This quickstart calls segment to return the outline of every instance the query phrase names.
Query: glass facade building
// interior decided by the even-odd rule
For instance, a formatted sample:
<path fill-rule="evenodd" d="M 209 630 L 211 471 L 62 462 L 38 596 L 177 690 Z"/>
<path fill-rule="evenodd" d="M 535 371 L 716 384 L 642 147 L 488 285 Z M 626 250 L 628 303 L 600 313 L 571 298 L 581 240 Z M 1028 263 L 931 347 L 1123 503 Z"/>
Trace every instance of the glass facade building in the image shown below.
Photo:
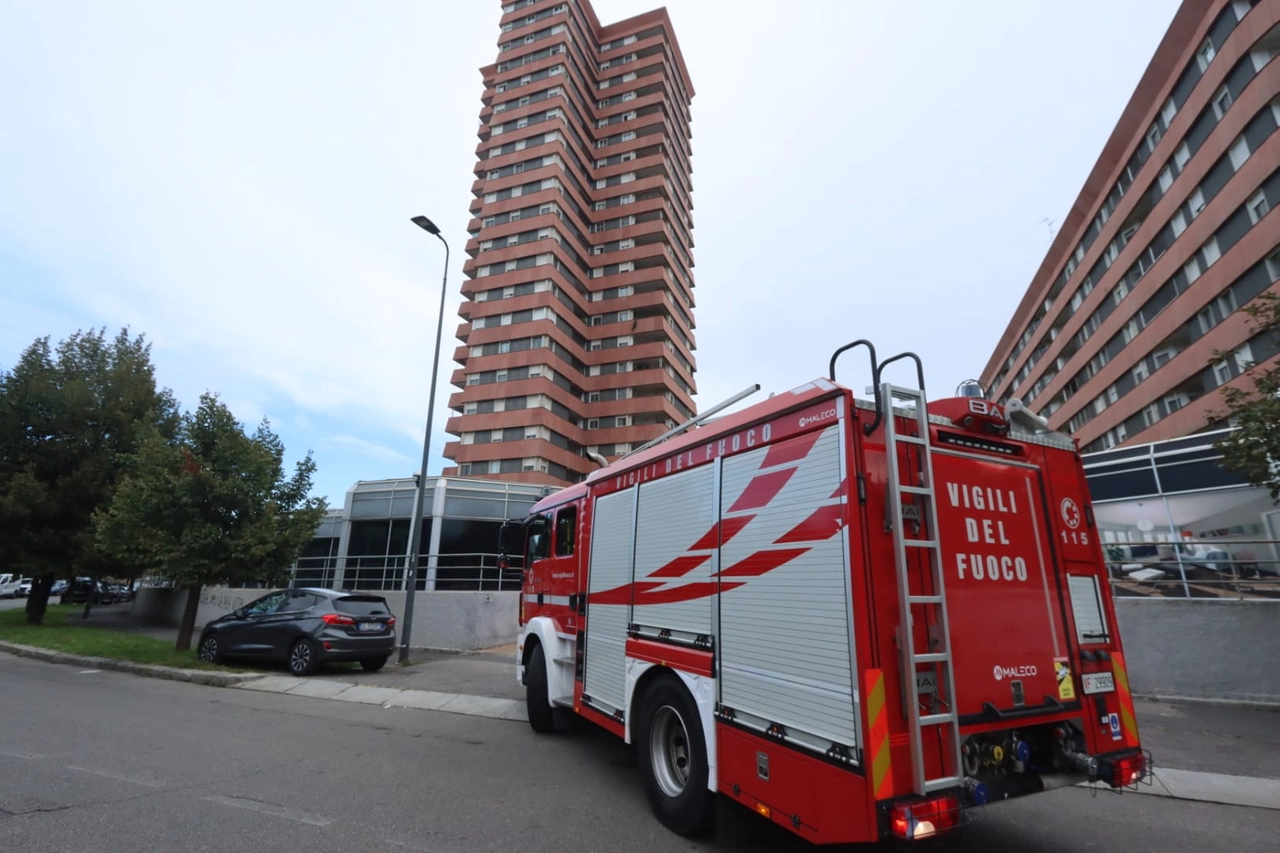
<path fill-rule="evenodd" d="M 502 571 L 498 564 L 498 531 L 504 521 L 522 519 L 550 487 L 468 478 L 429 477 L 426 484 L 416 589 L 427 591 L 486 590 L 520 590 L 520 572 Z M 415 478 L 358 482 L 347 494 L 343 508 L 330 511 L 293 567 L 293 585 L 343 589 L 395 591 L 403 589 L 411 522 L 416 496 Z"/>
<path fill-rule="evenodd" d="M 1213 445 L 1228 431 L 1216 431 L 1168 441 L 1086 454 L 1085 469 L 1099 533 L 1116 595 L 1215 598 L 1265 597 L 1280 598 L 1280 510 L 1266 490 L 1253 487 L 1221 466 L 1222 455 Z"/>

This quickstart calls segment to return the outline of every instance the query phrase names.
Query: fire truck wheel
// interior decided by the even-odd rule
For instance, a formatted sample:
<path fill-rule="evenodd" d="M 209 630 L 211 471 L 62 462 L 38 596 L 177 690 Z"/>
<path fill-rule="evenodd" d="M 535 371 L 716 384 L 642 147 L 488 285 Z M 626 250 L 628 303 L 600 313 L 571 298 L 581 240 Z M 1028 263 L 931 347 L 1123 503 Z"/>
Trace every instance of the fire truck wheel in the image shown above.
<path fill-rule="evenodd" d="M 549 703 L 546 664 L 544 651 L 540 645 L 534 649 L 525 673 L 527 714 L 531 726 L 536 733 L 549 733 L 555 731 L 555 716 Z"/>
<path fill-rule="evenodd" d="M 640 768 L 651 808 L 662 823 L 678 835 L 687 836 L 703 834 L 713 828 L 715 812 L 715 797 L 708 787 L 709 772 L 705 740 L 697 707 L 682 683 L 675 677 L 663 675 L 648 688 L 641 700 L 638 717 L 639 729 L 637 741 Z"/>

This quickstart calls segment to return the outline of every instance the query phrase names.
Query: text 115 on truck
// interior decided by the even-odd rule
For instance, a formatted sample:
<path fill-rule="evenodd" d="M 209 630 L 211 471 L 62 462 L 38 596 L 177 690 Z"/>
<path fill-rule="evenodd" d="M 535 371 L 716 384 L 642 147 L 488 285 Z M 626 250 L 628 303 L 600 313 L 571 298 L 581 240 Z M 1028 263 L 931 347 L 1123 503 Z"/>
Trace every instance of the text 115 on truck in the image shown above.
<path fill-rule="evenodd" d="M 835 351 L 829 375 L 712 421 L 707 413 L 537 503 L 527 518 L 504 526 L 502 551 L 523 568 L 517 679 L 527 688 L 529 722 L 537 732 L 553 731 L 578 715 L 635 745 L 649 802 L 662 824 L 683 835 L 710 829 L 719 793 L 817 844 L 931 837 L 959 825 L 979 806 L 1084 781 L 1123 789 L 1149 778 L 1150 755 L 1141 749 L 1115 611 L 1076 444 L 1012 401 L 1006 408 L 963 385 L 955 397 L 926 402 L 920 359 L 907 352 L 878 363 L 872 345 L 859 340 Z M 862 344 L 870 351 L 873 400 L 864 402 L 834 380 L 839 354 Z M 882 369 L 901 358 L 915 361 L 915 388 L 882 381 Z"/>

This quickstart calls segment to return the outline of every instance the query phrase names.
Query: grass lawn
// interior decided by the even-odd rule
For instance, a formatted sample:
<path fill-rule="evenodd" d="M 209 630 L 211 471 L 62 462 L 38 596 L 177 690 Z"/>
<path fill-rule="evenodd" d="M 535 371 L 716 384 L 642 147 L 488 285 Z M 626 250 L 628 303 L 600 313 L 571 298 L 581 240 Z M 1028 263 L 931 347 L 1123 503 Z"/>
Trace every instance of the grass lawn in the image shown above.
<path fill-rule="evenodd" d="M 134 633 L 106 628 L 79 625 L 74 617 L 83 611 L 83 605 L 49 605 L 42 626 L 27 625 L 25 609 L 0 611 L 0 640 L 75 654 L 130 661 L 138 663 L 192 669 L 227 670 L 231 668 L 202 663 L 197 657 L 194 650 L 176 651 L 172 642 Z"/>

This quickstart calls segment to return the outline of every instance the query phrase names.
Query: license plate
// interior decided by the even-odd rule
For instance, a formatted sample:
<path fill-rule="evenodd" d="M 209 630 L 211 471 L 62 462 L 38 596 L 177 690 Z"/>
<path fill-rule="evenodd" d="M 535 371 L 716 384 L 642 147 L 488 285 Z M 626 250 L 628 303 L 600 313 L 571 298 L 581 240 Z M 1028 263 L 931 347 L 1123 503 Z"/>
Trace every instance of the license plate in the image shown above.
<path fill-rule="evenodd" d="M 1082 675 L 1083 685 L 1083 692 L 1086 694 L 1094 694 L 1115 691 L 1114 677 L 1112 673 L 1086 673 Z"/>
<path fill-rule="evenodd" d="M 373 622 L 363 622 L 358 624 L 358 630 L 362 632 L 373 632 L 382 630 L 382 626 L 381 623 Z"/>

